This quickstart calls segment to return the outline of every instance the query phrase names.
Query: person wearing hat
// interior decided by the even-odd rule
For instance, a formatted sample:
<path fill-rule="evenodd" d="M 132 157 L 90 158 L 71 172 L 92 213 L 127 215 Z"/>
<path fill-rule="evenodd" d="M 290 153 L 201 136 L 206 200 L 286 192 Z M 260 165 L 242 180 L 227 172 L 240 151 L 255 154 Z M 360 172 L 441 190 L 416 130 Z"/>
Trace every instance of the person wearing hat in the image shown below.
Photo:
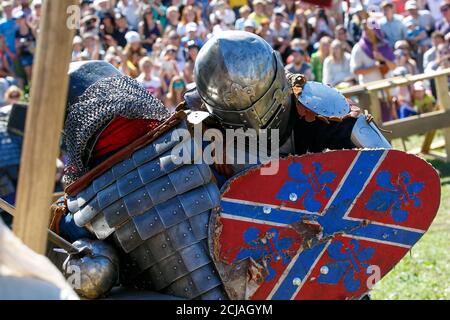
<path fill-rule="evenodd" d="M 265 1 L 263 0 L 254 0 L 252 4 L 253 4 L 253 8 L 254 12 L 253 12 L 249 15 L 248 19 L 254 20 L 256 24 L 256 28 L 259 27 L 260 24 L 263 19 L 267 18 L 267 16 L 265 14 L 265 9 L 264 11 L 265 5 Z"/>
<path fill-rule="evenodd" d="M 2 1 L 1 6 L 3 13 L 3 18 L 0 22 L 0 34 L 4 36 L 6 45 L 11 53 L 9 57 L 11 61 L 15 59 L 16 49 L 15 37 L 16 25 L 16 21 L 13 17 L 13 1 Z"/>
<path fill-rule="evenodd" d="M 191 84 L 194 83 L 194 76 L 193 78 L 195 62 L 197 58 L 200 48 L 196 43 L 195 41 L 191 40 L 187 42 L 186 47 L 186 62 L 183 71 L 183 76 L 187 83 L 187 84 Z"/>
<path fill-rule="evenodd" d="M 81 61 L 82 59 L 83 44 L 83 40 L 80 36 L 76 35 L 73 40 L 72 47 L 72 62 L 77 61 Z"/>
<path fill-rule="evenodd" d="M 186 25 L 186 33 L 184 37 L 182 37 L 181 42 L 182 47 L 186 47 L 187 42 L 192 41 L 196 43 L 198 47 L 202 47 L 203 43 L 202 39 L 198 36 L 198 27 L 196 23 L 195 22 L 191 22 Z"/>
<path fill-rule="evenodd" d="M 83 34 L 82 38 L 83 40 L 83 45 L 84 49 L 81 56 L 82 56 L 82 60 L 98 60 L 102 58 L 104 54 L 104 53 L 101 47 L 100 40 L 98 34 L 92 32 L 88 32 L 88 33 Z"/>
<path fill-rule="evenodd" d="M 247 32 L 255 33 L 256 31 L 256 23 L 253 19 L 247 18 L 249 19 L 246 19 L 243 26 L 244 28 L 243 30 Z"/>
<path fill-rule="evenodd" d="M 435 23 L 434 19 L 431 14 L 428 10 L 419 10 L 416 0 L 408 0 L 405 4 L 405 10 L 407 11 L 407 15 L 405 17 L 402 21 L 405 26 L 411 21 L 416 25 L 422 27 L 429 34 L 434 28 Z"/>
<path fill-rule="evenodd" d="M 243 30 L 244 28 L 244 24 L 247 19 L 249 15 L 252 11 L 250 7 L 247 5 L 245 5 L 240 8 L 239 9 L 238 13 L 240 18 L 237 19 L 235 23 L 235 29 L 238 30 Z"/>
<path fill-rule="evenodd" d="M 142 47 L 141 37 L 138 32 L 134 31 L 130 31 L 126 33 L 125 37 L 127 44 L 124 49 L 123 53 L 126 60 L 126 64 L 124 66 L 125 73 L 132 78 L 136 78 L 139 74 L 139 61 L 147 55 L 147 51 Z"/>
<path fill-rule="evenodd" d="M 434 97 L 430 94 L 427 93 L 424 85 L 423 81 L 418 81 L 414 83 L 412 93 L 412 98 L 414 106 L 414 107 L 419 114 L 429 112 L 434 110 L 435 106 L 435 101 Z"/>
<path fill-rule="evenodd" d="M 385 35 L 387 40 L 393 48 L 396 41 L 400 40 L 405 39 L 407 34 L 407 30 L 405 26 L 402 22 L 402 17 L 396 14 L 395 13 L 395 9 L 393 3 L 389 1 L 382 1 L 381 6 L 384 15 L 379 22 L 381 29 Z"/>

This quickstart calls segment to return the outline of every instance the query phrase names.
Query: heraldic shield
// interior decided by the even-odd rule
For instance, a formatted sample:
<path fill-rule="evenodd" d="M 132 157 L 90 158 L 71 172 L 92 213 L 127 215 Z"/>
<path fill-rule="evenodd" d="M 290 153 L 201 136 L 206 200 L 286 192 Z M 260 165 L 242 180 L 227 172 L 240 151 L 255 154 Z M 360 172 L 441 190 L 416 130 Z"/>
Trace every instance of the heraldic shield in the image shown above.
<path fill-rule="evenodd" d="M 221 209 L 212 214 L 210 225 L 210 244 L 211 254 L 230 299 L 358 299 L 368 292 L 375 283 L 392 269 L 428 229 L 438 210 L 440 201 L 440 189 L 439 176 L 431 165 L 416 156 L 393 150 L 342 150 L 286 158 L 278 161 L 279 169 L 277 175 L 262 175 L 262 166 L 255 167 L 235 177 L 222 188 Z"/>

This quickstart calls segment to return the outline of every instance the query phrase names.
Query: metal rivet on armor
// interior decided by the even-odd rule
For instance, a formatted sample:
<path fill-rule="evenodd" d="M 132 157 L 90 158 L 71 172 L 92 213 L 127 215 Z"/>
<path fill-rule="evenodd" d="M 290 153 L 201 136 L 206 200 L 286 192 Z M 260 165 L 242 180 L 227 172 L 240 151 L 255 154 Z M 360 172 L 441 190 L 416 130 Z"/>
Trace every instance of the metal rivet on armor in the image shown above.
<path fill-rule="evenodd" d="M 322 266 L 320 269 L 320 273 L 325 275 L 328 274 L 329 270 L 330 269 L 326 266 Z"/>
<path fill-rule="evenodd" d="M 204 199 L 204 195 L 201 195 L 200 198 L 203 199 Z"/>
<path fill-rule="evenodd" d="M 131 180 L 130 179 L 129 184 L 132 184 L 134 182 Z"/>
<path fill-rule="evenodd" d="M 153 223 L 150 223 L 151 228 L 153 225 Z"/>
<path fill-rule="evenodd" d="M 162 248 L 166 248 L 168 246 L 166 244 L 162 244 Z"/>
<path fill-rule="evenodd" d="M 158 219 L 158 217 L 155 217 L 154 220 L 157 221 Z"/>
<path fill-rule="evenodd" d="M 272 209 L 270 207 L 266 206 L 263 207 L 263 212 L 266 214 L 270 214 Z"/>
<path fill-rule="evenodd" d="M 155 168 L 154 169 L 153 167 L 152 172 L 155 172 Z"/>
<path fill-rule="evenodd" d="M 383 239 L 387 239 L 388 237 L 388 235 L 387 234 L 383 234 L 382 238 L 383 236 Z"/>
<path fill-rule="evenodd" d="M 167 190 L 163 187 L 164 188 L 161 188 L 162 193 L 163 192 Z"/>
<path fill-rule="evenodd" d="M 175 266 L 174 265 L 173 270 L 176 270 L 178 268 Z"/>
<path fill-rule="evenodd" d="M 186 237 L 188 235 L 185 233 L 183 233 L 183 237 Z"/>
<path fill-rule="evenodd" d="M 180 260 L 179 258 L 178 263 L 181 264 L 182 262 L 181 258 Z"/>
<path fill-rule="evenodd" d="M 191 175 L 194 175 L 194 172 L 192 170 L 188 173 Z"/>
<path fill-rule="evenodd" d="M 289 196 L 290 201 L 294 202 L 297 201 L 298 197 L 296 193 L 291 193 Z"/>
<path fill-rule="evenodd" d="M 175 209 L 173 212 L 173 215 L 176 215 L 177 213 L 177 211 Z"/>
<path fill-rule="evenodd" d="M 119 215 L 121 213 L 118 211 L 117 210 L 116 215 Z"/>
<path fill-rule="evenodd" d="M 186 293 L 188 290 L 187 286 L 184 290 Z"/>
<path fill-rule="evenodd" d="M 168 237 L 165 239 L 168 241 L 170 241 L 170 238 Z"/>
<path fill-rule="evenodd" d="M 200 257 L 200 254 L 196 254 L 195 257 L 198 258 Z"/>
<path fill-rule="evenodd" d="M 192 231 L 192 228 L 190 227 L 187 229 L 190 231 Z"/>
<path fill-rule="evenodd" d="M 141 201 L 140 199 L 137 200 L 139 204 Z"/>
<path fill-rule="evenodd" d="M 190 280 L 188 284 L 190 285 L 193 285 L 193 282 L 191 281 Z"/>
<path fill-rule="evenodd" d="M 186 177 L 185 180 L 187 182 L 190 180 L 189 177 Z"/>
<path fill-rule="evenodd" d="M 302 285 L 301 284 L 301 279 L 297 277 L 293 279 L 293 285 L 298 286 Z"/>
<path fill-rule="evenodd" d="M 198 199 L 197 201 L 196 199 L 195 204 L 197 204 L 198 206 L 199 202 Z"/>

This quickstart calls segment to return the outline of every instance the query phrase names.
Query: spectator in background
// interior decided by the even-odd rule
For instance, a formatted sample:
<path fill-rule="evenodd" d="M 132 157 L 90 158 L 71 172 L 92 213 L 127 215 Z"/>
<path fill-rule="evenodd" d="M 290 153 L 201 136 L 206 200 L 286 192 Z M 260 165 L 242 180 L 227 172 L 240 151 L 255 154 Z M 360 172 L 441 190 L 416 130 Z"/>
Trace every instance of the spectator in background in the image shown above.
<path fill-rule="evenodd" d="M 160 22 L 154 20 L 153 13 L 151 7 L 150 9 L 145 10 L 142 16 L 142 20 L 139 24 L 139 33 L 141 37 L 143 46 L 148 52 L 152 52 L 152 47 L 155 42 L 157 38 L 161 36 L 163 31 Z"/>
<path fill-rule="evenodd" d="M 263 19 L 267 19 L 264 8 L 265 4 L 264 0 L 254 0 L 253 3 L 253 10 L 254 10 L 248 17 L 248 19 L 250 19 L 254 21 L 256 25 L 255 28 L 259 27 L 260 24 Z"/>
<path fill-rule="evenodd" d="M 181 43 L 182 47 L 186 47 L 188 41 L 193 41 L 199 46 L 197 47 L 202 47 L 203 45 L 203 41 L 198 35 L 198 27 L 196 23 L 195 22 L 191 22 L 187 24 L 186 28 L 186 32 L 185 36 L 181 39 Z"/>
<path fill-rule="evenodd" d="M 184 100 L 183 96 L 186 91 L 186 84 L 183 79 L 183 78 L 179 76 L 174 76 L 176 77 L 173 77 L 169 85 L 168 93 L 167 93 L 165 101 L 165 105 L 167 109 L 171 112 L 175 112 L 176 107 Z"/>
<path fill-rule="evenodd" d="M 152 0 L 154 1 L 150 1 L 149 5 L 152 11 L 154 16 L 154 20 L 159 22 L 164 29 L 167 25 L 168 21 L 167 17 L 168 13 L 167 12 L 168 8 L 163 4 L 162 4 L 161 0 Z M 172 26 L 176 27 L 176 23 Z M 177 20 L 179 17 L 178 15 Z"/>
<path fill-rule="evenodd" d="M 270 27 L 270 20 L 268 19 L 263 19 L 260 24 L 259 28 L 257 29 L 256 34 L 257 34 L 261 37 L 272 47 L 274 46 L 274 42 L 275 38 L 273 34 L 273 32 Z"/>
<path fill-rule="evenodd" d="M 4 36 L 5 42 L 8 49 L 8 54 L 11 61 L 15 60 L 16 48 L 16 21 L 13 17 L 12 10 L 13 12 L 13 1 L 2 1 L 1 5 L 3 12 L 3 18 L 0 22 L 0 34 Z"/>
<path fill-rule="evenodd" d="M 99 60 L 103 58 L 103 54 L 104 52 L 101 46 L 100 40 L 99 36 L 94 33 L 85 33 L 83 36 L 83 45 L 84 49 L 81 55 L 82 59 L 85 60 Z"/>
<path fill-rule="evenodd" d="M 194 72 L 193 74 L 196 59 L 200 48 L 199 47 L 196 43 L 197 42 L 190 40 L 187 44 L 187 56 L 185 65 L 183 71 L 184 78 L 186 81 L 187 85 L 194 83 Z"/>
<path fill-rule="evenodd" d="M 289 33 L 289 24 L 284 21 L 286 17 L 284 13 L 280 10 L 275 10 L 273 17 L 273 21 L 270 25 L 270 29 L 272 38 L 272 45 L 275 50 L 279 51 L 282 56 L 285 57 L 286 51 L 289 45 L 290 38 Z"/>
<path fill-rule="evenodd" d="M 413 22 L 417 26 L 421 27 L 423 29 L 429 34 L 433 31 L 435 22 L 432 16 L 428 10 L 419 10 L 417 4 L 416 0 L 408 0 L 405 4 L 405 9 L 407 13 L 406 17 L 402 21 L 406 26 L 409 22 Z"/>
<path fill-rule="evenodd" d="M 256 22 L 252 19 L 248 18 L 244 23 L 244 31 L 254 33 L 256 32 Z"/>
<path fill-rule="evenodd" d="M 27 22 L 25 13 L 22 11 L 17 11 L 15 15 L 16 22 L 17 26 L 16 37 L 16 50 L 19 61 L 25 72 L 25 77 L 23 80 L 27 83 L 31 82 L 32 73 L 33 57 L 36 46 L 35 30 L 29 27 Z"/>
<path fill-rule="evenodd" d="M 436 30 L 440 31 L 441 33 L 446 34 L 450 33 L 450 1 L 448 0 L 444 0 L 444 1 L 440 7 L 440 11 L 442 15 L 442 20 L 436 24 Z"/>
<path fill-rule="evenodd" d="M 248 5 L 248 0 L 229 0 L 229 2 L 228 2 L 231 9 L 234 10 L 235 14 L 237 15 L 239 14 L 242 18 L 242 14 L 240 10 L 241 8 L 245 7 L 249 8 Z M 237 27 L 236 29 L 238 29 Z"/>
<path fill-rule="evenodd" d="M 115 41 L 116 41 L 119 46 L 124 47 L 127 45 L 127 41 L 125 37 L 129 30 L 128 25 L 128 23 L 125 16 L 119 13 L 118 12 L 115 16 L 116 27 L 116 31 L 113 36 Z"/>
<path fill-rule="evenodd" d="M 138 77 L 139 73 L 139 61 L 147 55 L 147 51 L 143 48 L 140 36 L 138 32 L 134 31 L 130 31 L 125 35 L 127 43 L 123 53 L 126 58 L 126 64 L 125 68 L 127 75 L 133 78 Z"/>
<path fill-rule="evenodd" d="M 324 60 L 323 73 L 323 83 L 328 84 L 334 87 L 341 85 L 341 87 L 345 86 L 349 86 L 354 83 L 354 77 L 350 70 L 350 54 L 344 51 L 342 41 L 334 39 L 331 44 L 330 55 Z"/>
<path fill-rule="evenodd" d="M 80 61 L 82 60 L 83 46 L 83 39 L 79 36 L 75 36 L 73 40 L 72 47 L 72 62 L 76 61 Z"/>
<path fill-rule="evenodd" d="M 436 56 L 436 52 L 437 46 L 445 42 L 445 39 L 444 34 L 438 31 L 434 31 L 431 37 L 432 47 L 425 52 L 423 58 L 423 70 L 425 70 L 426 69 L 428 64 L 434 60 Z"/>
<path fill-rule="evenodd" d="M 194 6 L 190 5 L 191 6 L 185 6 L 183 9 L 181 19 L 176 29 L 179 36 L 183 37 L 185 36 L 187 31 L 186 28 L 188 24 L 195 23 L 197 27 L 198 36 L 202 38 L 203 40 L 206 35 L 206 29 L 197 11 Z"/>
<path fill-rule="evenodd" d="M 114 17 L 110 12 L 106 12 L 100 22 L 99 31 L 100 36 L 103 41 L 110 41 L 111 38 L 115 38 L 116 37 L 116 33 L 117 31 L 115 22 Z M 108 45 L 112 45 L 111 43 Z"/>
<path fill-rule="evenodd" d="M 295 15 L 293 22 L 290 27 L 290 38 L 297 38 L 308 39 L 312 36 L 313 32 L 313 28 L 308 22 L 305 14 L 303 9 L 297 9 Z"/>
<path fill-rule="evenodd" d="M 5 78 L 12 77 L 14 76 L 9 60 L 9 53 L 8 55 L 9 50 L 7 46 L 6 45 L 4 36 L 0 34 L 0 78 Z"/>
<path fill-rule="evenodd" d="M 167 8 L 166 13 L 166 20 L 165 24 L 163 23 L 162 22 L 163 27 L 167 27 L 168 29 L 177 30 L 178 24 L 179 24 L 180 14 L 178 7 L 174 6 L 171 6 Z"/>
<path fill-rule="evenodd" d="M 139 69 L 140 73 L 136 80 L 151 94 L 160 99 L 162 98 L 162 93 L 161 83 L 160 79 L 153 75 L 153 65 L 152 60 L 148 57 L 143 57 L 139 62 Z"/>
<path fill-rule="evenodd" d="M 117 4 L 117 11 L 119 12 L 126 17 L 128 23 L 132 30 L 138 30 L 138 27 L 140 19 L 141 18 L 139 13 L 140 5 L 136 0 L 120 0 Z"/>
<path fill-rule="evenodd" d="M 180 74 L 180 72 L 178 68 L 176 59 L 178 48 L 173 45 L 168 45 L 165 50 L 161 64 L 161 75 L 160 77 L 163 90 L 166 92 L 170 83 L 172 78 Z"/>
<path fill-rule="evenodd" d="M 372 81 L 381 80 L 389 70 L 393 70 L 395 66 L 394 62 L 395 58 L 392 49 L 384 38 L 382 33 L 379 29 L 370 27 L 371 23 L 363 23 L 364 29 L 362 37 L 354 46 L 351 55 L 351 61 L 350 63 L 351 71 L 358 76 L 360 85 Z"/>
<path fill-rule="evenodd" d="M 447 43 L 444 43 L 437 46 L 436 55 L 436 56 L 435 60 L 429 63 L 425 72 L 427 72 L 445 69 L 446 68 L 450 68 L 450 51 L 449 47 Z"/>
<path fill-rule="evenodd" d="M 334 33 L 335 23 L 334 19 L 331 17 L 326 15 L 325 9 L 319 7 L 319 8 L 316 9 L 314 18 L 313 19 L 314 30 L 315 40 L 318 41 L 324 36 L 333 37 Z"/>
<path fill-rule="evenodd" d="M 418 72 L 417 64 L 416 62 L 411 55 L 412 51 L 411 47 L 408 41 L 406 40 L 400 40 L 396 42 L 395 47 L 394 46 L 395 51 L 400 50 L 402 51 L 402 54 L 406 56 L 407 60 L 407 70 L 408 68 L 410 74 L 417 74 Z"/>
<path fill-rule="evenodd" d="M 402 22 L 401 17 L 396 15 L 394 7 L 392 3 L 387 1 L 383 1 L 381 5 L 383 11 L 384 17 L 381 18 L 380 25 L 381 29 L 390 45 L 394 47 L 396 41 L 405 39 L 407 35 L 407 30 L 405 26 Z"/>
<path fill-rule="evenodd" d="M 319 43 L 319 47 L 317 51 L 311 55 L 311 60 L 310 62 L 315 81 L 322 82 L 322 76 L 324 60 L 329 56 L 330 52 L 330 45 L 332 41 L 331 37 L 325 36 L 324 36 L 320 39 Z"/>
<path fill-rule="evenodd" d="M 23 92 L 20 88 L 14 85 L 12 85 L 7 90 L 6 89 L 4 101 L 5 99 L 5 105 L 11 105 L 16 103 L 20 103 L 22 101 L 24 93 Z"/>
<path fill-rule="evenodd" d="M 213 11 L 210 15 L 210 22 L 214 25 L 221 25 L 222 30 L 227 30 L 231 29 L 234 25 L 236 20 L 236 16 L 234 10 L 230 9 L 226 2 L 222 0 L 219 0 L 215 2 Z M 207 36 L 204 32 L 203 37 Z"/>
<path fill-rule="evenodd" d="M 311 81 L 314 80 L 314 76 L 312 72 L 311 67 L 305 60 L 305 52 L 303 49 L 299 48 L 293 48 L 292 51 L 292 55 L 293 59 L 292 63 L 288 64 L 286 67 L 287 70 L 292 73 L 297 73 L 304 74 L 307 80 Z"/>
<path fill-rule="evenodd" d="M 280 10 L 281 10 L 287 14 L 287 17 L 289 21 L 293 21 L 294 19 L 295 14 L 296 10 L 296 5 L 295 0 L 284 0 Z"/>
<path fill-rule="evenodd" d="M 235 29 L 238 30 L 243 30 L 244 28 L 244 24 L 248 17 L 251 12 L 252 12 L 250 7 L 247 5 L 243 5 L 239 10 L 239 14 L 240 18 L 237 19 L 235 23 Z"/>
<path fill-rule="evenodd" d="M 335 39 L 340 40 L 344 51 L 350 53 L 354 44 L 351 40 L 349 40 L 347 31 L 344 25 L 337 25 L 335 29 Z"/>
<path fill-rule="evenodd" d="M 428 94 L 426 90 L 422 81 L 419 81 L 413 84 L 412 97 L 414 107 L 419 114 L 433 111 L 435 107 L 435 100 L 432 95 Z"/>
<path fill-rule="evenodd" d="M 349 26 L 348 31 L 350 36 L 350 40 L 355 43 L 357 43 L 360 39 L 362 35 L 363 29 L 363 27 L 362 22 L 367 19 L 368 15 L 367 13 L 362 6 L 363 5 L 358 5 L 354 10 L 354 12 L 349 23 Z"/>

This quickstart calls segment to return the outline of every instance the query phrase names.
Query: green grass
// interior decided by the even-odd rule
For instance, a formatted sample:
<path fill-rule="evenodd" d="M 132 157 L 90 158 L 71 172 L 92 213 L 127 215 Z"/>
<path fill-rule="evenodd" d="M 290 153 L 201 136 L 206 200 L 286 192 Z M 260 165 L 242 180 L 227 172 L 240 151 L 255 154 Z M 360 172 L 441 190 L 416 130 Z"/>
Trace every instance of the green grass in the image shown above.
<path fill-rule="evenodd" d="M 374 288 L 371 294 L 372 299 L 392 299 L 396 300 L 401 299 L 450 299 L 450 184 L 450 164 L 439 160 L 434 160 L 430 157 L 429 162 L 439 171 L 441 178 L 441 204 L 437 215 L 430 228 L 412 249 L 387 276 L 382 279 Z M 410 144 L 417 146 L 421 143 L 421 139 L 417 137 L 411 137 L 407 143 L 409 149 Z M 398 141 L 394 141 L 394 147 L 401 149 L 401 145 Z"/>

